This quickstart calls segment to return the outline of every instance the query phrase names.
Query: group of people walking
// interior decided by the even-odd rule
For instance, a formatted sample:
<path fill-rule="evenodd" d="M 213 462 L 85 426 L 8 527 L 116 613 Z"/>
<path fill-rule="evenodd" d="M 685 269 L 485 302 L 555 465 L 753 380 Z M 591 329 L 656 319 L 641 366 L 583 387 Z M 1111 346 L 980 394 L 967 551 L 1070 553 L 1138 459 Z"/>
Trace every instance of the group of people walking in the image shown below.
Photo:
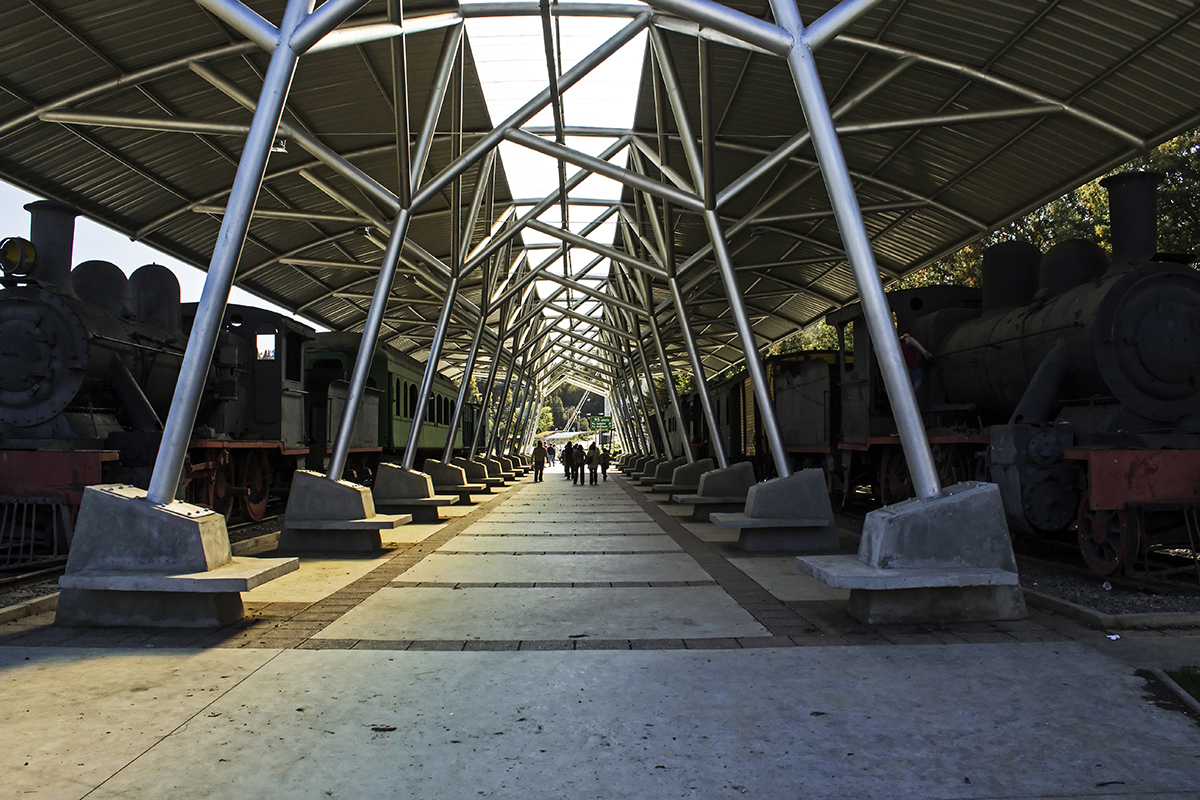
<path fill-rule="evenodd" d="M 589 485 L 598 485 L 598 473 L 606 482 L 611 456 L 607 449 L 601 449 L 593 442 L 586 452 L 581 444 L 566 444 L 559 456 L 564 468 L 564 477 L 572 479 L 574 484 L 583 485 L 585 480 L 584 467 L 587 467 Z M 543 482 L 545 465 L 548 458 L 553 466 L 554 452 L 553 444 L 548 450 L 539 440 L 533 450 L 532 455 L 534 466 L 534 482 Z"/>

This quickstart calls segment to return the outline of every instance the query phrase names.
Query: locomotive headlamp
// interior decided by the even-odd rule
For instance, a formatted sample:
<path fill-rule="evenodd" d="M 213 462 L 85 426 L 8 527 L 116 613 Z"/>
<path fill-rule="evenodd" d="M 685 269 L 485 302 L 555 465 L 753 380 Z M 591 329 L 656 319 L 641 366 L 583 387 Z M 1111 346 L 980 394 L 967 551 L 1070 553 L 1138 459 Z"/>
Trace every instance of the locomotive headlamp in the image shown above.
<path fill-rule="evenodd" d="M 36 265 L 36 249 L 32 243 L 25 239 L 17 237 L 12 237 L 0 241 L 0 267 L 5 275 L 22 276 L 30 274 Z"/>

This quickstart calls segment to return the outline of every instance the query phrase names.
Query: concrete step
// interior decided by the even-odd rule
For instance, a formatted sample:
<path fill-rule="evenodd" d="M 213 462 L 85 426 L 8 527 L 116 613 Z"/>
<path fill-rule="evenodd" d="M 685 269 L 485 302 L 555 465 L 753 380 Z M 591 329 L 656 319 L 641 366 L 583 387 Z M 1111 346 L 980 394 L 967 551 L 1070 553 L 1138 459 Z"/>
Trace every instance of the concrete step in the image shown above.
<path fill-rule="evenodd" d="M 63 575 L 59 580 L 60 588 L 99 591 L 199 593 L 245 592 L 299 568 L 298 558 L 284 558 L 264 559 L 235 556 L 229 563 L 208 571 L 182 574 L 159 574 L 146 572 L 110 571 L 83 572 Z"/>
<path fill-rule="evenodd" d="M 1017 573 L 999 569 L 967 568 L 919 568 L 881 569 L 866 564 L 853 555 L 797 556 L 797 568 L 834 588 L 875 590 L 950 587 L 1019 585 Z"/>
<path fill-rule="evenodd" d="M 287 521 L 287 527 L 299 530 L 328 530 L 332 531 L 341 530 L 353 531 L 360 530 L 391 530 L 411 522 L 411 516 L 406 514 L 377 514 L 368 518 L 348 520 L 342 519 L 310 520 L 304 519 Z"/>
<path fill-rule="evenodd" d="M 458 501 L 457 493 L 426 497 L 375 497 L 374 502 L 377 507 L 402 505 L 411 506 L 434 506 L 451 505 Z"/>
<path fill-rule="evenodd" d="M 719 527 L 727 529 L 756 528 L 789 528 L 824 527 L 830 524 L 830 519 L 817 517 L 781 518 L 760 518 L 750 517 L 742 513 L 732 513 L 718 512 L 710 515 L 710 521 Z"/>

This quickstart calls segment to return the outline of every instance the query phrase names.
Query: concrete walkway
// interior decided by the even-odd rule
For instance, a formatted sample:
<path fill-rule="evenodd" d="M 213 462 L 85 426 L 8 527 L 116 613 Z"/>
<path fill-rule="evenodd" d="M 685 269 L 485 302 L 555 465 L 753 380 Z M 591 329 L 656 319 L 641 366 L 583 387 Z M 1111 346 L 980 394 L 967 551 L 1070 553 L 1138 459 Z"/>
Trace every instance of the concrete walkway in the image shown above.
<path fill-rule="evenodd" d="M 305 558 L 300 571 L 245 595 L 251 618 L 225 631 L 83 630 L 53 627 L 46 615 L 0 627 L 0 726 L 5 744 L 0 783 L 11 797 L 298 798 L 659 797 L 856 798 L 1200 797 L 1200 729 L 1136 671 L 1200 662 L 1200 638 L 1188 632 L 1122 632 L 1119 640 L 1037 611 L 1028 621 L 929 628 L 860 626 L 845 613 L 845 596 L 795 572 L 788 555 L 743 555 L 715 526 L 678 519 L 686 509 L 663 506 L 614 477 L 598 486 L 575 486 L 552 470 L 542 484 L 525 479 L 482 506 L 450 509 L 458 516 L 446 524 L 402 527 L 383 555 L 367 558 Z"/>

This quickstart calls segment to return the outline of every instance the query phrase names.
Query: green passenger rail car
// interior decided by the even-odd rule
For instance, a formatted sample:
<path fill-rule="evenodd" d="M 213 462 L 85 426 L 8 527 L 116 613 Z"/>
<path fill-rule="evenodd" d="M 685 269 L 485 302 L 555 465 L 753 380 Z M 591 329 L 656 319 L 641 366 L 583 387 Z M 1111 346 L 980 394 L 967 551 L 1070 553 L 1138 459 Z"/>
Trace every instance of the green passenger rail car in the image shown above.
<path fill-rule="evenodd" d="M 396 458 L 402 455 L 407 444 L 425 367 L 422 363 L 388 345 L 379 345 L 368 372 L 367 386 L 380 392 L 378 411 L 378 444 L 382 449 L 382 459 Z M 306 350 L 305 367 L 310 396 L 323 396 L 319 388 L 332 382 L 349 380 L 360 340 L 358 333 L 331 332 L 317 334 Z M 419 465 L 425 456 L 441 458 L 457 400 L 458 386 L 440 374 L 436 377 L 417 446 Z M 475 407 L 469 404 L 463 411 L 462 421 L 454 436 L 454 450 L 462 449 L 473 433 L 476 418 Z M 314 421 L 323 417 L 325 410 L 312 408 Z"/>

